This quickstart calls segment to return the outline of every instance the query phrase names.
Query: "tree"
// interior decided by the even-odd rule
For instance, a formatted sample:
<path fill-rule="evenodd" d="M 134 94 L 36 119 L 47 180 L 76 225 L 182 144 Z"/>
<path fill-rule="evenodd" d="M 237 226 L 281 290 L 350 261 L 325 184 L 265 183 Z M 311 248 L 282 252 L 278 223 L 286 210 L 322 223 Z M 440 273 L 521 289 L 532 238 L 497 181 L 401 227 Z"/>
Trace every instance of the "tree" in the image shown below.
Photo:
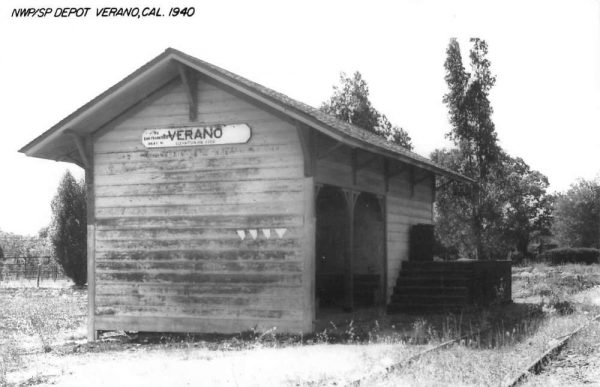
<path fill-rule="evenodd" d="M 324 102 L 320 108 L 323 112 L 334 115 L 341 120 L 360 127 L 370 132 L 381 136 L 387 140 L 412 151 L 412 146 L 411 139 L 407 132 L 400 127 L 392 125 L 386 116 L 377 111 L 372 105 L 369 99 L 369 92 L 368 85 L 359 72 L 355 72 L 353 77 L 349 77 L 344 73 L 340 73 L 340 86 L 334 86 L 334 93 L 327 102 Z"/>
<path fill-rule="evenodd" d="M 527 247 L 533 235 L 548 233 L 551 224 L 552 198 L 546 193 L 549 183 L 547 177 L 537 171 L 533 170 L 520 158 L 514 158 L 502 151 L 498 161 L 489 172 L 489 177 L 481 188 L 484 198 L 480 209 L 482 224 L 480 237 L 483 245 L 485 256 L 491 258 L 503 258 L 515 248 L 523 255 L 527 255 Z M 473 256 L 477 245 L 476 236 L 470 221 L 472 202 L 468 191 L 464 185 L 452 183 L 437 192 L 435 209 L 436 223 L 436 236 L 445 249 L 457 250 L 461 255 Z M 449 150 L 437 150 L 431 155 L 432 159 L 441 165 L 457 170 L 463 169 L 468 159 L 456 148 Z"/>
<path fill-rule="evenodd" d="M 502 152 L 502 174 L 494 185 L 499 192 L 499 199 L 502 204 L 502 229 L 507 244 L 512 245 L 524 256 L 528 255 L 527 248 L 533 234 L 549 234 L 552 220 L 552 196 L 547 194 L 549 183 L 548 178 L 538 171 L 534 170 L 521 158 L 514 158 Z"/>
<path fill-rule="evenodd" d="M 555 207 L 554 222 L 552 229 L 555 236 L 562 245 L 577 247 L 589 247 L 600 248 L 600 179 L 592 180 L 579 179 L 576 183 L 572 184 L 570 188 L 565 192 L 557 195 Z"/>
<path fill-rule="evenodd" d="M 59 184 L 57 192 L 51 203 L 53 217 L 51 229 L 51 240 L 55 256 L 66 275 L 74 281 L 75 285 L 80 286 L 86 283 L 87 277 L 87 243 L 86 200 L 85 181 L 76 182 L 70 172 L 66 171 Z"/>
<path fill-rule="evenodd" d="M 487 58 L 487 44 L 481 39 L 473 38 L 470 56 L 471 73 L 467 72 L 463 66 L 460 47 L 456 39 L 451 39 L 447 51 L 447 58 L 445 64 L 446 73 L 445 77 L 449 90 L 443 99 L 449 110 L 449 119 L 452 130 L 446 135 L 457 145 L 460 161 L 456 162 L 458 171 L 474 179 L 476 182 L 472 190 L 463 192 L 462 207 L 470 216 L 470 235 L 475 246 L 472 255 L 479 259 L 489 259 L 491 251 L 484 244 L 484 231 L 493 224 L 496 210 L 489 188 L 493 181 L 500 153 L 494 124 L 491 118 L 493 111 L 489 99 L 489 93 L 496 81 L 490 70 L 491 63 Z M 437 212 L 443 216 L 448 214 L 443 207 Z"/>

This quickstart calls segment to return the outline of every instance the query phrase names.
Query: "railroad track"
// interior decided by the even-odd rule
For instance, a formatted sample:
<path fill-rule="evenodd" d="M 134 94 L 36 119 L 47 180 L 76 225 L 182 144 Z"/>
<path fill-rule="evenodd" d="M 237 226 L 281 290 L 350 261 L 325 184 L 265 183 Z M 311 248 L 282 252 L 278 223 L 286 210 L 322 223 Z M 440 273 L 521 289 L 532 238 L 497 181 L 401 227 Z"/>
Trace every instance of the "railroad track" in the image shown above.
<path fill-rule="evenodd" d="M 375 379 L 383 377 L 393 372 L 406 367 L 428 354 L 447 348 L 462 341 L 485 333 L 492 329 L 492 327 L 480 330 L 475 332 L 463 335 L 454 339 L 449 340 L 438 345 L 423 351 L 401 361 L 391 365 L 379 372 L 373 373 L 359 379 L 354 380 L 346 385 L 348 387 L 353 387 L 366 386 L 370 385 L 369 382 Z"/>
<path fill-rule="evenodd" d="M 545 352 L 539 357 L 522 370 L 514 377 L 508 376 L 501 384 L 502 387 L 515 387 L 525 381 L 528 376 L 532 374 L 536 375 L 541 373 L 546 366 L 565 348 L 569 341 L 579 333 L 596 321 L 600 321 L 600 315 L 598 315 L 568 334 L 555 339 L 558 342 Z"/>
<path fill-rule="evenodd" d="M 508 375 L 501 384 L 502 387 L 515 387 L 522 383 L 529 375 L 541 373 L 546 366 L 563 350 L 571 339 L 595 321 L 600 321 L 600 315 L 598 315 L 568 334 L 555 339 L 556 343 L 549 349 L 523 369 L 515 376 Z M 485 333 L 492 329 L 491 327 L 473 333 L 467 334 L 445 342 L 414 355 L 406 359 L 385 368 L 384 370 L 370 374 L 349 383 L 345 386 L 351 387 L 368 386 L 370 381 L 385 377 L 393 372 L 407 367 L 424 356 L 431 353 L 447 348 L 462 341 Z"/>

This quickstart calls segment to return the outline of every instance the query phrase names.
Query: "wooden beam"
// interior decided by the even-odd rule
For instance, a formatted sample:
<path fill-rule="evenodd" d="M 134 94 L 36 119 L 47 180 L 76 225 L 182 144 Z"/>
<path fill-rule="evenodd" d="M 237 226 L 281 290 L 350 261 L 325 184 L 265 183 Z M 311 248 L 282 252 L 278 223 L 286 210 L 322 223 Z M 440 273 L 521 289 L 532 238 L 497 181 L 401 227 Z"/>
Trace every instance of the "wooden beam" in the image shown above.
<path fill-rule="evenodd" d="M 410 197 L 413 198 L 414 197 L 415 189 L 415 170 L 413 166 L 410 166 L 409 169 L 409 177 L 410 193 Z"/>
<path fill-rule="evenodd" d="M 83 169 L 85 169 L 85 167 L 82 162 L 79 161 L 72 157 L 69 153 L 58 158 L 56 161 L 61 162 L 70 162 L 74 164 L 75 164 Z"/>
<path fill-rule="evenodd" d="M 405 164 L 402 164 L 400 167 L 394 170 L 391 166 L 388 169 L 388 178 L 392 178 L 393 177 L 401 174 L 407 170 L 408 168 L 409 170 L 409 166 Z"/>
<path fill-rule="evenodd" d="M 189 117 L 190 121 L 195 121 L 197 118 L 197 84 L 194 78 L 186 66 L 178 62 L 177 65 L 180 77 L 185 89 L 187 99 L 189 107 Z"/>
<path fill-rule="evenodd" d="M 90 159 L 87 154 L 82 136 L 73 130 L 72 129 L 68 129 L 63 132 L 72 137 L 76 145 L 80 157 L 84 167 L 87 170 L 90 166 Z"/>
<path fill-rule="evenodd" d="M 357 151 L 356 147 L 351 149 L 350 158 L 351 168 L 352 178 L 352 182 L 353 186 L 356 186 L 357 182 Z"/>
<path fill-rule="evenodd" d="M 357 161 L 357 167 L 356 165 L 357 171 L 358 171 L 372 164 L 380 159 L 380 156 L 378 155 L 370 155 L 372 156 L 363 161 L 359 163 Z"/>
<path fill-rule="evenodd" d="M 384 156 L 383 169 L 384 189 L 385 193 L 389 192 L 389 182 L 390 176 L 389 170 L 390 168 L 389 163 L 389 159 L 385 157 Z"/>
<path fill-rule="evenodd" d="M 420 178 L 415 180 L 414 183 L 416 185 L 430 178 L 431 176 L 431 174 L 430 173 L 426 173 L 423 177 Z"/>
<path fill-rule="evenodd" d="M 444 188 L 450 184 L 454 182 L 454 180 L 448 179 L 447 180 L 447 181 L 438 185 L 434 186 L 436 192 L 437 191 L 443 188 Z"/>
<path fill-rule="evenodd" d="M 313 133 L 311 129 L 301 124 L 297 123 L 296 125 L 296 129 L 299 139 L 303 153 L 304 163 L 304 176 L 307 177 L 314 176 L 315 164 L 315 158 L 313 157 L 314 151 L 314 142 Z"/>
<path fill-rule="evenodd" d="M 317 159 L 321 159 L 326 157 L 330 154 L 344 145 L 342 142 L 336 141 L 336 143 L 323 151 L 318 152 L 317 157 Z"/>

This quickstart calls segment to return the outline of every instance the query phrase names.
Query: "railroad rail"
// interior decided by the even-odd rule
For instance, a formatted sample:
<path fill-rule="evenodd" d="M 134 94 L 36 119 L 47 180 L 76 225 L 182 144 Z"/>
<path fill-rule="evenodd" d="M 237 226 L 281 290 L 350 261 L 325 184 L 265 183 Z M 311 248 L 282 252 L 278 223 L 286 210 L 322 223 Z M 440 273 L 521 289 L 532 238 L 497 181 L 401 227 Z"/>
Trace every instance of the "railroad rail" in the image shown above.
<path fill-rule="evenodd" d="M 571 339 L 595 321 L 600 321 L 600 314 L 566 335 L 555 338 L 556 342 L 553 346 L 532 362 L 515 376 L 507 375 L 501 384 L 502 387 L 515 387 L 526 380 L 529 375 L 541 373 L 546 366 L 563 350 Z M 349 383 L 345 386 L 352 387 L 366 386 L 370 385 L 370 381 L 384 377 L 395 371 L 405 368 L 426 355 L 449 347 L 464 340 L 484 334 L 493 328 L 490 327 L 449 340 L 438 345 L 418 353 L 408 358 L 387 367 L 384 370 L 370 374 Z"/>
<path fill-rule="evenodd" d="M 501 384 L 502 387 L 515 387 L 525 381 L 529 375 L 534 374 L 536 375 L 541 373 L 546 366 L 565 348 L 569 341 L 579 333 L 596 321 L 600 321 L 600 314 L 599 314 L 586 323 L 575 329 L 575 330 L 568 334 L 555 339 L 558 342 L 554 345 L 526 367 L 513 377 L 508 376 Z"/>
<path fill-rule="evenodd" d="M 463 335 L 453 339 L 446 341 L 431 348 L 427 349 L 399 362 L 398 362 L 387 367 L 384 370 L 367 375 L 359 379 L 354 380 L 346 385 L 348 387 L 357 387 L 370 385 L 369 381 L 383 377 L 393 372 L 406 367 L 418 360 L 422 357 L 430 353 L 444 349 L 462 341 L 485 333 L 492 329 L 492 326 L 478 331 Z"/>

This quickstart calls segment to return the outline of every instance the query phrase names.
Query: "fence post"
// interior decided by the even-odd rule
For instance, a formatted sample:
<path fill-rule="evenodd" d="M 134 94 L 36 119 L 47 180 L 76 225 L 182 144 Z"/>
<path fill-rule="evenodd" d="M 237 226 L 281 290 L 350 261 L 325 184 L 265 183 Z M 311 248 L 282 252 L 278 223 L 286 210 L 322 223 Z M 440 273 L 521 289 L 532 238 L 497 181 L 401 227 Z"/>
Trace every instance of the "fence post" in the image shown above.
<path fill-rule="evenodd" d="M 42 265 L 40 262 L 38 265 L 37 282 L 37 286 L 39 289 L 40 280 Z"/>

